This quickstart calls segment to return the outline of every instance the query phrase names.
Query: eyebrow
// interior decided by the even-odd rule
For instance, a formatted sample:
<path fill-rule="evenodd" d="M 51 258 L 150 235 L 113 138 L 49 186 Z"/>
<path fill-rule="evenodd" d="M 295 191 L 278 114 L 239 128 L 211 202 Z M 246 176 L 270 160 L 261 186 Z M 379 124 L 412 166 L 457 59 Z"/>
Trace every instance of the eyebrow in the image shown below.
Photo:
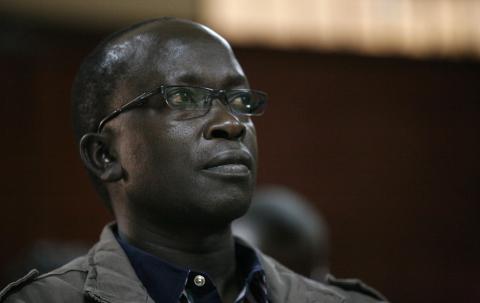
<path fill-rule="evenodd" d="M 246 78 L 240 75 L 236 74 L 231 74 L 233 75 L 226 75 L 221 82 L 221 84 L 219 88 L 228 88 L 240 86 L 248 85 Z M 178 77 L 177 79 L 180 83 L 191 84 L 202 86 L 203 86 L 203 79 L 196 75 L 187 73 Z"/>

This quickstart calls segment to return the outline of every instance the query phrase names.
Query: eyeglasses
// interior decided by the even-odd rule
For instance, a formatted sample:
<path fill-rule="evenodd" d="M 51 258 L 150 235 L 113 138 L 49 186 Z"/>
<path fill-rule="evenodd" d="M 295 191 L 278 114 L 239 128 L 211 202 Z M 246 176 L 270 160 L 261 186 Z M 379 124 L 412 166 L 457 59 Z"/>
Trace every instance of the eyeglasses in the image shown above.
<path fill-rule="evenodd" d="M 187 118 L 193 118 L 201 116 L 207 113 L 212 106 L 213 100 L 217 99 L 227 106 L 227 107 L 232 114 L 244 116 L 258 116 L 263 114 L 267 103 L 267 94 L 261 91 L 250 89 L 242 89 L 220 90 L 203 87 L 185 86 L 167 86 L 163 85 L 152 90 L 145 92 L 126 103 L 103 118 L 98 125 L 97 132 L 100 133 L 107 122 L 111 120 L 120 114 L 130 109 L 143 106 L 148 102 L 157 103 L 153 105 L 159 106 L 165 102 L 172 109 L 185 111 Z M 153 98 L 154 95 L 161 95 L 162 98 Z"/>

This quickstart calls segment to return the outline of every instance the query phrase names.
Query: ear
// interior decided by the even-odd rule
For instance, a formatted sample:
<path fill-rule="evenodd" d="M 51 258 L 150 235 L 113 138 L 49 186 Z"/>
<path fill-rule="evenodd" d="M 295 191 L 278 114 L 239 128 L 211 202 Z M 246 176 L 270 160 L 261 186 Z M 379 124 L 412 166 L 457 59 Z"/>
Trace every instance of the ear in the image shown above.
<path fill-rule="evenodd" d="M 80 139 L 80 155 L 83 162 L 90 171 L 101 180 L 105 182 L 114 182 L 123 178 L 123 171 L 122 167 L 115 157 L 112 156 L 109 151 L 109 144 L 105 136 L 97 133 L 87 133 Z"/>

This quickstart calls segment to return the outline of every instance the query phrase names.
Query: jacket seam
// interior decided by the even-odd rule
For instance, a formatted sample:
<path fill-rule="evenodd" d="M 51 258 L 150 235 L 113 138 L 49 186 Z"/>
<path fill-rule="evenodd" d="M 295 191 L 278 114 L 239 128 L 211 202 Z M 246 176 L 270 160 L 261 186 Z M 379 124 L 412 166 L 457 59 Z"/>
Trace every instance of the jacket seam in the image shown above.
<path fill-rule="evenodd" d="M 85 273 L 89 272 L 87 270 L 73 269 L 68 269 L 59 273 L 55 272 L 50 272 L 46 273 L 34 278 L 33 280 L 39 280 L 50 277 L 55 276 L 60 276 L 70 272 L 80 272 Z"/>

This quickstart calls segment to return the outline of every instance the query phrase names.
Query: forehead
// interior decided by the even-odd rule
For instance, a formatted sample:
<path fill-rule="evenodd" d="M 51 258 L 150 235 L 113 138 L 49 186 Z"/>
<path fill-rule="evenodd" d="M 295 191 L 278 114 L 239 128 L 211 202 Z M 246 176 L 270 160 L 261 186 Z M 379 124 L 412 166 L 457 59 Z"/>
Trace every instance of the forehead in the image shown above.
<path fill-rule="evenodd" d="M 156 77 L 160 77 L 164 84 L 173 84 L 200 85 L 215 88 L 229 88 L 227 87 L 246 85 L 246 78 L 241 67 L 234 56 L 230 48 L 217 41 L 207 40 L 194 40 L 186 41 L 179 39 L 169 40 L 164 47 L 156 52 L 156 50 L 152 50 L 155 54 L 151 61 L 152 66 L 151 76 Z"/>
<path fill-rule="evenodd" d="M 128 63 L 128 74 L 119 86 L 123 92 L 131 91 L 132 96 L 160 85 L 187 85 L 204 86 L 214 88 L 224 88 L 247 87 L 248 83 L 243 71 L 227 42 L 215 33 L 203 27 L 180 27 L 165 32 L 159 29 L 152 30 L 136 34 L 119 44 L 124 52 L 124 58 Z"/>

